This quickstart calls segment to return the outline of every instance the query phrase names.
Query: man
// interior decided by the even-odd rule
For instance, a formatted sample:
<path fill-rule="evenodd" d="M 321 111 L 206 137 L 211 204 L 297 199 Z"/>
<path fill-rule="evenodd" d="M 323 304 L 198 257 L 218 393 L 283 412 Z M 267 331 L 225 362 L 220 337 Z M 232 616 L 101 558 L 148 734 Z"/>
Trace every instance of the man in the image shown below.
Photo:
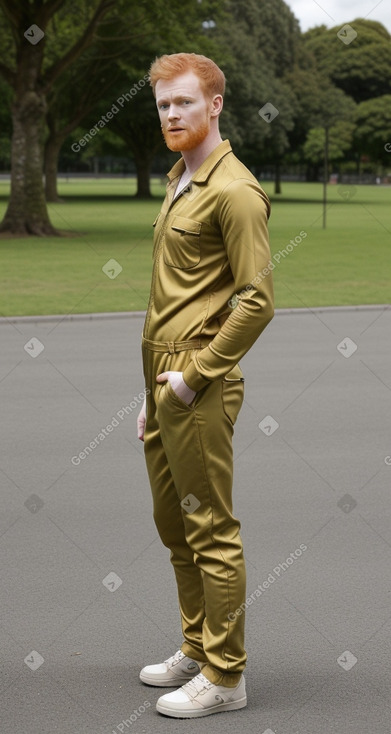
<path fill-rule="evenodd" d="M 246 599 L 246 580 L 239 521 L 232 515 L 232 430 L 243 400 L 243 376 L 238 363 L 273 317 L 273 294 L 267 226 L 270 209 L 268 198 L 248 169 L 233 154 L 228 140 L 223 141 L 219 132 L 219 116 L 222 110 L 225 76 L 212 60 L 200 55 L 183 53 L 161 56 L 151 65 L 150 78 L 167 147 L 183 155 L 168 174 L 167 194 L 155 224 L 151 292 L 142 337 L 142 354 L 147 397 L 138 418 L 138 437 L 144 441 L 145 458 L 153 497 L 155 522 L 163 544 L 169 548 L 176 577 L 184 641 L 180 649 L 163 663 L 144 667 L 139 676 L 145 684 L 180 688 L 159 698 L 156 709 L 167 716 L 187 718 L 243 708 L 247 703 L 243 671 L 247 660 L 244 645 L 244 615 L 234 613 Z"/>

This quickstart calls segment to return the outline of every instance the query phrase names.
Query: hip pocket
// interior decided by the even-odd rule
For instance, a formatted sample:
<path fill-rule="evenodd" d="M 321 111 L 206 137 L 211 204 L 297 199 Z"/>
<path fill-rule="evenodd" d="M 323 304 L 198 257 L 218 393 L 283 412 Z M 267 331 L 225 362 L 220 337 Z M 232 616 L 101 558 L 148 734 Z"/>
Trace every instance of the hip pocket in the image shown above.
<path fill-rule="evenodd" d="M 242 405 L 244 397 L 244 377 L 239 377 L 228 379 L 227 376 L 222 381 L 222 400 L 224 412 L 232 424 L 234 425 Z"/>
<path fill-rule="evenodd" d="M 188 410 L 192 410 L 192 406 L 195 400 L 197 392 L 190 404 L 187 403 L 183 400 L 178 395 L 173 388 L 170 382 L 168 380 L 165 384 L 166 388 L 164 392 L 164 397 L 172 401 L 184 409 Z"/>

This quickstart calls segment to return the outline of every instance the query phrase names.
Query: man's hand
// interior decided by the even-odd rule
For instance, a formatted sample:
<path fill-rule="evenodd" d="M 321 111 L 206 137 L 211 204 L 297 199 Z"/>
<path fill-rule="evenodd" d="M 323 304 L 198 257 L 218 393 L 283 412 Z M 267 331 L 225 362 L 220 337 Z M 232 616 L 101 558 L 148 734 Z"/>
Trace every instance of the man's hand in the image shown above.
<path fill-rule="evenodd" d="M 168 381 L 176 394 L 186 403 L 189 404 L 191 403 L 197 392 L 188 387 L 183 378 L 183 372 L 172 371 L 168 371 L 159 374 L 156 378 L 156 382 L 164 382 Z"/>
<path fill-rule="evenodd" d="M 146 419 L 146 398 L 144 398 L 144 401 L 142 407 L 138 416 L 137 421 L 138 438 L 143 441 L 144 441 L 144 435 Z"/>

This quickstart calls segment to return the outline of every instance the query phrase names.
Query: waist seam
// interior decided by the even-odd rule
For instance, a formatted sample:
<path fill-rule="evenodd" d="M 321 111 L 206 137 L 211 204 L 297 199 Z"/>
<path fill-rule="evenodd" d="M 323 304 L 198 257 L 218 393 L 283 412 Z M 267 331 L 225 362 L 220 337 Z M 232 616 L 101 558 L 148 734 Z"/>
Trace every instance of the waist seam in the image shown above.
<path fill-rule="evenodd" d="M 176 341 L 172 340 L 166 341 L 156 341 L 145 338 L 142 334 L 142 346 L 147 349 L 158 352 L 165 352 L 171 354 L 187 350 L 200 349 L 208 345 L 214 337 L 200 337 L 183 341 Z"/>

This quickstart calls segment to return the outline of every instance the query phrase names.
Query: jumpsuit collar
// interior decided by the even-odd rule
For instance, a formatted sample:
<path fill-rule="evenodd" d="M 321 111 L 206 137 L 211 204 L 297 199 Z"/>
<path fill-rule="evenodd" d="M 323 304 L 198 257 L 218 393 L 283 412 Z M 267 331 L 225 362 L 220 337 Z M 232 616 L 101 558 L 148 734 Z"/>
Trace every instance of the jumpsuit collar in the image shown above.
<path fill-rule="evenodd" d="M 193 175 L 191 181 L 199 183 L 205 183 L 215 167 L 225 155 L 232 151 L 232 150 L 229 140 L 224 140 L 214 149 L 195 172 Z M 182 156 L 174 165 L 168 173 L 167 175 L 169 179 L 169 187 L 174 181 L 174 180 L 181 176 L 185 169 L 185 163 Z"/>

